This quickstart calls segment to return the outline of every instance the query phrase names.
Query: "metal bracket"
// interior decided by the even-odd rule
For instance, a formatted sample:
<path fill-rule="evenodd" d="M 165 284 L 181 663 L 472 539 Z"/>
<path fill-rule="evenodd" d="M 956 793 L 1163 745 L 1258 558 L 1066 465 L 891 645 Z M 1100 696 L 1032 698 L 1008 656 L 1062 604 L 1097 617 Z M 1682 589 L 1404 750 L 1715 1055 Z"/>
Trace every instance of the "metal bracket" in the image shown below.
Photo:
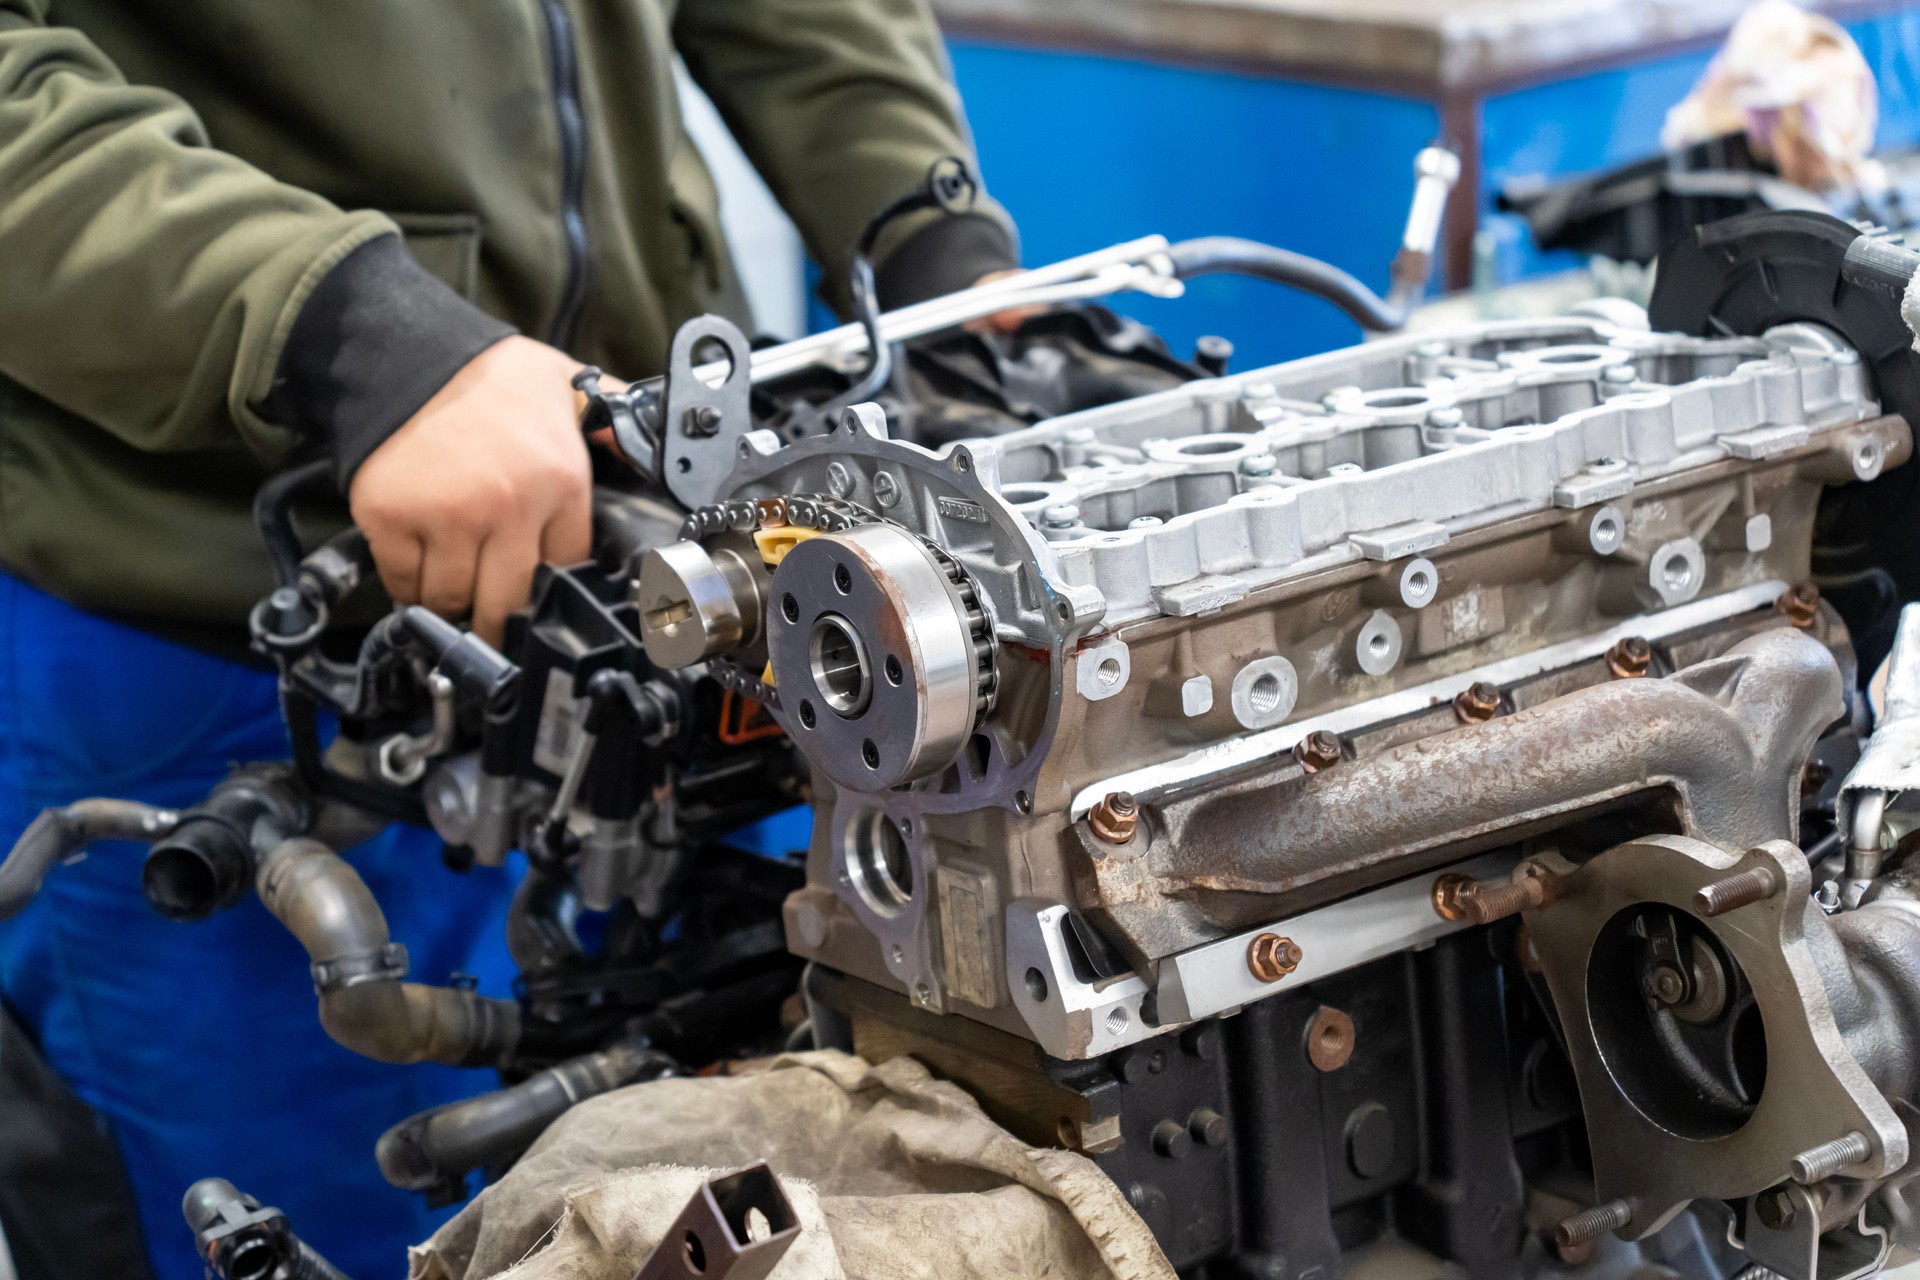
<path fill-rule="evenodd" d="M 1767 1194 L 1779 1198 L 1778 1227 L 1767 1227 L 1754 1208 L 1757 1200 L 1747 1205 L 1743 1247 L 1752 1261 L 1787 1280 L 1851 1280 L 1880 1273 L 1894 1244 L 1887 1229 L 1869 1222 L 1864 1206 L 1854 1218 L 1822 1233 L 1820 1193 L 1816 1189 L 1789 1183 Z"/>
<path fill-rule="evenodd" d="M 771 1272 L 801 1232 L 796 1215 L 768 1164 L 763 1160 L 734 1173 L 714 1176 L 701 1186 L 636 1273 L 633 1280 L 679 1280 L 688 1276 L 706 1280 L 761 1280 Z"/>
<path fill-rule="evenodd" d="M 673 338 L 664 390 L 664 411 L 660 434 L 659 474 L 672 495 L 689 509 L 713 503 L 737 461 L 740 438 L 753 429 L 749 401 L 752 382 L 752 354 L 748 340 L 738 327 L 720 316 L 704 315 L 681 325 Z M 705 380 L 695 362 L 696 353 L 707 342 L 719 343 L 726 355 L 724 375 L 716 385 Z M 718 368 L 718 361 L 705 367 Z"/>
<path fill-rule="evenodd" d="M 1906 1163 L 1909 1147 L 1907 1130 L 1843 1041 L 1818 967 L 1826 919 L 1811 900 L 1808 863 L 1798 846 L 1776 839 L 1739 855 L 1689 837 L 1656 835 L 1617 846 L 1576 867 L 1549 853 L 1538 859 L 1561 877 L 1557 899 L 1525 916 L 1563 1026 L 1587 1118 L 1599 1197 L 1628 1201 L 1634 1213 L 1622 1237 L 1643 1239 L 1698 1197 L 1734 1200 L 1759 1193 L 1787 1178 L 1792 1158 L 1849 1131 L 1869 1138 L 1869 1156 L 1846 1171 L 1851 1177 L 1882 1178 Z M 1594 1030 L 1596 968 L 1610 927 L 1631 908 L 1650 904 L 1665 907 L 1710 930 L 1752 987 L 1765 1036 L 1767 1081 L 1749 1117 L 1729 1132 L 1678 1134 L 1647 1109 L 1651 1090 L 1641 1081 L 1642 1102 L 1628 1097 L 1635 1071 L 1619 1044 L 1601 1045 Z M 1763 866 L 1777 878 L 1779 891 L 1705 920 L 1695 916 L 1696 895 L 1706 886 Z"/>

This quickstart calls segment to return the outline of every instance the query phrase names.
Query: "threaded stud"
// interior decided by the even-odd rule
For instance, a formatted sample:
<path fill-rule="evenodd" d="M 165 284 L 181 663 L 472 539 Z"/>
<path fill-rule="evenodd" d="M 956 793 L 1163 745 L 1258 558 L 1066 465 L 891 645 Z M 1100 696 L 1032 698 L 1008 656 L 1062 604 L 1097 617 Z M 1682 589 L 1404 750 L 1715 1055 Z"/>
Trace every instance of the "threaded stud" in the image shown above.
<path fill-rule="evenodd" d="M 1780 877 L 1772 866 L 1760 866 L 1709 884 L 1698 890 L 1694 898 L 1694 909 L 1700 916 L 1712 918 L 1772 897 L 1781 887 Z"/>
<path fill-rule="evenodd" d="M 1806 1185 L 1821 1181 L 1837 1172 L 1867 1159 L 1872 1151 L 1871 1141 L 1859 1131 L 1852 1131 L 1840 1137 L 1795 1156 L 1790 1163 L 1790 1172 L 1796 1182 Z"/>
<path fill-rule="evenodd" d="M 1580 1211 L 1564 1219 L 1555 1226 L 1553 1234 L 1556 1245 L 1563 1249 L 1573 1248 L 1625 1227 L 1632 1221 L 1632 1208 L 1624 1199 L 1615 1199 Z"/>

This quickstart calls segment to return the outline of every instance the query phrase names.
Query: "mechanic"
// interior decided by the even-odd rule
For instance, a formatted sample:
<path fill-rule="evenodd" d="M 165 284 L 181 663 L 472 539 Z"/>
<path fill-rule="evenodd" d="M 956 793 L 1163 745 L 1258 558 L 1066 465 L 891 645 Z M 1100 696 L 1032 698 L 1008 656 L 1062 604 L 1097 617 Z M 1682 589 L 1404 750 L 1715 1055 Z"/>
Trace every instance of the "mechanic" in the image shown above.
<path fill-rule="evenodd" d="M 675 325 L 708 310 L 745 320 L 743 297 L 717 222 L 717 191 L 676 110 L 675 54 L 710 97 L 801 231 L 838 307 L 852 245 L 869 219 L 970 143 L 925 0 L 0 0 L 0 589 L 0 839 L 10 844 L 39 808 L 106 791 L 172 807 L 192 803 L 237 760 L 285 755 L 272 675 L 244 660 L 244 618 L 272 578 L 248 505 L 263 477 L 304 459 L 329 457 L 344 501 L 306 513 L 310 539 L 357 520 L 393 600 L 423 603 L 496 639 L 542 560 L 577 561 L 589 550 L 590 461 L 569 379 L 583 360 L 631 377 L 659 371 Z M 25 1033 L 0 1040 L 16 1064 L 33 1046 L 112 1129 L 157 1276 L 189 1280 L 201 1267 L 180 1241 L 178 1198 L 192 1180 L 218 1172 L 283 1207 L 313 1244 L 349 1273 L 387 1273 L 432 1223 L 413 1198 L 379 1183 L 371 1152 L 378 1132 L 411 1112 L 493 1085 L 490 1072 L 374 1065 L 333 1044 L 318 1027 L 300 947 L 254 901 L 190 928 L 162 921 L 140 897 L 138 846 L 102 843 L 0 933 L 0 998 Z M 463 971 L 503 995 L 512 973 L 499 942 L 511 883 L 501 871 L 449 876 L 428 833 L 392 831 L 352 854 L 425 982 Z M 24 1274 L 133 1274 L 101 1198 L 112 1178 L 73 1169 L 85 1143 L 44 1133 L 54 1109 L 0 1116 L 0 1215 Z M 883 305 L 940 294 L 1016 264 L 1012 226 L 985 201 L 971 214 L 914 214 L 889 225 L 875 252 Z"/>

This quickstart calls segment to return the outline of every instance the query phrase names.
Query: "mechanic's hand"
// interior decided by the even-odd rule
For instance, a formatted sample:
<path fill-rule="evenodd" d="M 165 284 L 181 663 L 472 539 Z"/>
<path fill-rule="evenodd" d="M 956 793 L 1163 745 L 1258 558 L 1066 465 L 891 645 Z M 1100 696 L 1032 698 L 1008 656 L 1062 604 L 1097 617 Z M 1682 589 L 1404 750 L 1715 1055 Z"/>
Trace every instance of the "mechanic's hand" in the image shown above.
<path fill-rule="evenodd" d="M 575 563 L 591 554 L 591 472 L 570 378 L 581 366 L 563 353 L 533 340 L 514 335 L 476 356 L 363 462 L 349 485 L 351 516 L 366 535 L 382 581 L 396 603 L 419 603 L 452 620 L 471 613 L 473 629 L 490 644 L 500 645 L 506 616 L 526 602 L 535 568 L 542 562 Z"/>
<path fill-rule="evenodd" d="M 1046 308 L 1039 306 L 1025 306 L 1008 308 L 970 322 L 964 327 L 978 333 L 1011 333 L 1027 320 L 1044 312 Z M 1023 269 L 1014 268 L 989 272 L 975 281 L 973 287 L 977 287 L 1010 277 L 1023 274 Z"/>

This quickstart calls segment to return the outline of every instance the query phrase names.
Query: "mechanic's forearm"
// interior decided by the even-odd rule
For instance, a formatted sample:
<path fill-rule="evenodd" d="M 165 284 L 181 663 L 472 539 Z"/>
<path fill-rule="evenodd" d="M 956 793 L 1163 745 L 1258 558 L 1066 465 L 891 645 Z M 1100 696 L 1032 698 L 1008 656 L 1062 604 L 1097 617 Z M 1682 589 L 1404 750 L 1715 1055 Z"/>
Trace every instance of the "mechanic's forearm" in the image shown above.
<path fill-rule="evenodd" d="M 315 285 L 361 244 L 394 231 L 393 224 L 376 212 L 349 213 L 212 148 L 194 111 L 169 92 L 128 84 L 103 53 L 76 29 L 48 25 L 41 0 L 0 0 L 0 333 L 0 373 L 144 450 L 198 449 L 240 439 L 271 463 L 300 443 L 299 432 L 271 422 L 262 412 L 292 318 Z"/>
<path fill-rule="evenodd" d="M 346 257 L 317 285 L 303 306 L 284 347 L 267 410 L 272 417 L 326 442 L 343 492 L 362 462 L 416 413 L 473 358 L 514 331 L 513 327 L 481 311 L 417 264 L 396 234 L 371 240 Z"/>

